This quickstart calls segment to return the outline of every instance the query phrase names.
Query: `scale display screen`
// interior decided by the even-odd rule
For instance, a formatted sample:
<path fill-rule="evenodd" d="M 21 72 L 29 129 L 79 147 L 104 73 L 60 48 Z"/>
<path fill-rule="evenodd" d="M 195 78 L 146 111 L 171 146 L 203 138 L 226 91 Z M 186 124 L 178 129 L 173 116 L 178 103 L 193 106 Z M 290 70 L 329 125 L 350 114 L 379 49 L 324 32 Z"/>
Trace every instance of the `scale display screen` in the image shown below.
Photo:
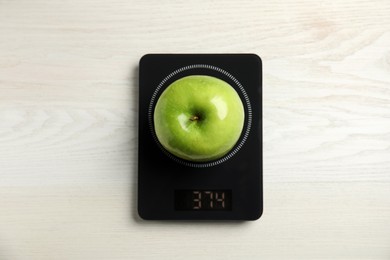
<path fill-rule="evenodd" d="M 174 198 L 175 202 L 175 210 L 188 210 L 201 211 L 205 210 L 209 211 L 218 210 L 232 210 L 232 190 L 175 190 L 175 194 Z"/>

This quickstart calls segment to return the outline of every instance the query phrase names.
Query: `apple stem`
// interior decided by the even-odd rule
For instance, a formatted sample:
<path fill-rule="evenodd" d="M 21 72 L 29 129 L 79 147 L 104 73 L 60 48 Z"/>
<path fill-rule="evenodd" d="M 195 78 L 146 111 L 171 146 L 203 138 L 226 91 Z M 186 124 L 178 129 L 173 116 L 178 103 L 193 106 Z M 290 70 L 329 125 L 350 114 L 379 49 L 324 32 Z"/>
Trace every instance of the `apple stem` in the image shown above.
<path fill-rule="evenodd" d="M 191 116 L 190 119 L 192 121 L 198 121 L 199 119 L 199 117 L 195 115 L 193 116 Z"/>

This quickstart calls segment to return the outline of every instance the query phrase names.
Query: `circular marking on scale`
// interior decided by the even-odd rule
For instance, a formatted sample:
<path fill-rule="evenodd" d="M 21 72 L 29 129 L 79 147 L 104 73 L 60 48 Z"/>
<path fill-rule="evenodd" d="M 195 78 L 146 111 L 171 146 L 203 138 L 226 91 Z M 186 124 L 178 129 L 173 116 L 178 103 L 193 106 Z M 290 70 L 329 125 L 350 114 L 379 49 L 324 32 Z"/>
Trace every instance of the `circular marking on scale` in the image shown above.
<path fill-rule="evenodd" d="M 152 96 L 149 106 L 148 112 L 148 116 L 149 126 L 152 133 L 153 138 L 158 145 L 161 150 L 171 159 L 181 164 L 189 167 L 202 168 L 211 167 L 223 163 L 231 158 L 241 149 L 248 137 L 251 129 L 252 121 L 252 110 L 250 101 L 248 96 L 243 86 L 233 75 L 226 71 L 218 67 L 212 65 L 204 64 L 192 64 L 175 70 L 163 79 L 157 87 Z M 193 70 L 191 69 L 206 69 L 218 72 L 227 77 L 234 82 L 235 86 L 239 89 L 242 96 L 243 97 L 247 115 L 246 114 L 247 122 L 243 136 L 231 151 L 221 158 L 213 161 L 207 162 L 193 162 L 179 158 L 173 155 L 164 148 L 158 140 L 157 136 L 154 129 L 153 118 L 153 113 L 156 101 L 159 94 L 165 85 L 168 80 L 177 75 L 185 71 Z"/>

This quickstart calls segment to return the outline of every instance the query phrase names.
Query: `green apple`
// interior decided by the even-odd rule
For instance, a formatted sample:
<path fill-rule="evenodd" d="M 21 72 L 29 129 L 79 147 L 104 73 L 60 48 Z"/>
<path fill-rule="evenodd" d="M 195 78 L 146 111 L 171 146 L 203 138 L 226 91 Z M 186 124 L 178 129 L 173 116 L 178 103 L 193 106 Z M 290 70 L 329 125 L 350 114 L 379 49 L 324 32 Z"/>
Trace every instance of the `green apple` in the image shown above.
<path fill-rule="evenodd" d="M 155 132 L 159 141 L 164 148 L 172 154 L 183 159 L 196 162 L 203 162 L 215 160 L 220 158 L 227 154 L 234 146 L 238 140 L 243 129 L 245 116 L 242 102 L 238 94 L 233 87 L 226 82 L 214 77 L 203 75 L 192 75 L 178 79 L 166 88 L 158 99 L 154 112 L 154 124 Z"/>

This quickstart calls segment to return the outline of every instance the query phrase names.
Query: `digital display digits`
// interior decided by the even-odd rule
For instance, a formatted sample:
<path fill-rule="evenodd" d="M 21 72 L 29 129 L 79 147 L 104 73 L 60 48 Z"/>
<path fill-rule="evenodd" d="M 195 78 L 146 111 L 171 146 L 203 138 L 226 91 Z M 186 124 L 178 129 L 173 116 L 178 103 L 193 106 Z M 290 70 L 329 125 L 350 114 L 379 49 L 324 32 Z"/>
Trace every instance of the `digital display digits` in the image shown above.
<path fill-rule="evenodd" d="M 231 210 L 232 206 L 232 194 L 231 190 L 175 190 L 175 210 L 191 210 L 195 211 L 208 210 L 206 211 L 215 210 Z"/>

